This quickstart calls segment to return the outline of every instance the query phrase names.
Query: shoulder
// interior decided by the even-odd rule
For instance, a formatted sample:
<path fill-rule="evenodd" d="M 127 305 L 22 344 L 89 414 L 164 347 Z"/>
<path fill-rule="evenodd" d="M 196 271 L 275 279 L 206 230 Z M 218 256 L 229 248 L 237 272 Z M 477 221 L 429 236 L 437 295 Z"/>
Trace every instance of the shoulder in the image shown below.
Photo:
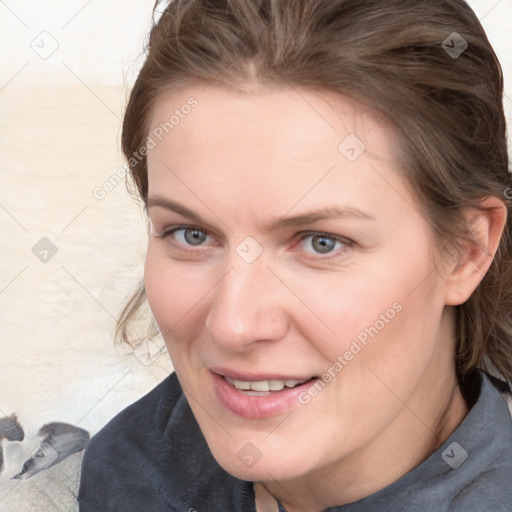
<path fill-rule="evenodd" d="M 510 396 L 509 389 L 505 388 L 505 384 L 494 380 L 485 374 L 475 373 L 474 378 L 475 400 L 467 415 L 457 428 L 430 457 L 398 481 L 371 497 L 362 500 L 359 504 L 366 508 L 353 508 L 354 512 L 365 509 L 434 512 L 512 512 L 512 421 L 506 402 Z"/>
<path fill-rule="evenodd" d="M 177 403 L 183 394 L 182 389 L 174 372 L 144 396 L 123 410 L 101 429 L 91 440 L 87 448 L 86 453 L 104 449 L 107 445 L 133 442 L 140 435 L 141 429 L 149 435 L 153 435 L 164 429 Z"/>
<path fill-rule="evenodd" d="M 127 510 L 139 510 L 147 495 L 154 494 L 151 488 L 155 461 L 159 460 L 165 448 L 168 426 L 174 411 L 183 398 L 183 393 L 174 372 L 147 394 L 118 414 L 91 439 L 84 453 L 79 493 L 80 511 L 86 512 L 100 510 Z"/>
<path fill-rule="evenodd" d="M 487 383 L 487 391 L 482 398 L 486 403 L 486 407 L 482 410 L 481 419 L 474 426 L 472 433 L 473 437 L 478 440 L 467 454 L 468 462 L 472 459 L 466 483 L 453 498 L 450 511 L 478 512 L 486 510 L 491 510 L 497 512 L 510 512 L 512 500 L 512 399 L 510 384 L 486 374 L 485 379 Z M 465 470 L 463 466 L 455 471 Z"/>

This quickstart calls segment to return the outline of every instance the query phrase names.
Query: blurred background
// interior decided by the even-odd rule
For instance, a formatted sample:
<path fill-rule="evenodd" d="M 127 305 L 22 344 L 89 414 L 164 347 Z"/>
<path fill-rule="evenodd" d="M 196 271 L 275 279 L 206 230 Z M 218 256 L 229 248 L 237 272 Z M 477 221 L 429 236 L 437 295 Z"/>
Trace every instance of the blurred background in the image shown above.
<path fill-rule="evenodd" d="M 27 434 L 24 442 L 4 445 L 5 465 L 0 482 L 19 472 L 21 465 L 37 446 L 36 432 L 45 423 L 62 420 L 94 433 L 123 408 L 146 393 L 173 370 L 162 345 L 142 341 L 136 350 L 114 345 L 115 321 L 124 303 L 142 277 L 146 237 L 144 216 L 139 204 L 130 197 L 121 178 L 124 173 L 119 141 L 122 114 L 130 87 L 143 60 L 143 47 L 151 22 L 152 0 L 0 0 L 0 228 L 3 240 L 0 252 L 0 417 L 16 413 Z M 512 0 L 471 0 L 504 67 L 506 82 L 505 104 L 509 121 L 512 117 L 512 36 L 510 32 Z"/>
<path fill-rule="evenodd" d="M 122 176 L 124 171 L 119 142 L 121 122 L 128 90 L 143 59 L 143 44 L 151 23 L 152 1 L 73 0 L 61 1 L 0 1 L 0 228 L 3 240 L 0 251 L 0 417 L 17 413 L 26 435 L 24 443 L 4 443 L 4 469 L 0 474 L 0 483 L 19 472 L 23 463 L 40 443 L 35 434 L 44 423 L 60 421 L 83 427 L 92 434 L 123 408 L 143 395 L 169 374 L 172 368 L 166 352 L 160 354 L 154 344 L 142 343 L 137 351 L 114 345 L 114 325 L 123 304 L 142 278 L 146 234 L 145 220 L 138 203 L 127 193 Z"/>

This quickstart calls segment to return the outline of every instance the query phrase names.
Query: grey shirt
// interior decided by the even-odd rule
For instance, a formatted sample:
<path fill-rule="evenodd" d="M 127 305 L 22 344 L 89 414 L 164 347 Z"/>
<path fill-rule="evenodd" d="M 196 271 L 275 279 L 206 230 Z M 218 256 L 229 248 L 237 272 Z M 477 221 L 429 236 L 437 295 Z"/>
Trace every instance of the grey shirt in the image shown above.
<path fill-rule="evenodd" d="M 172 374 L 147 395 L 120 413 L 91 440 L 84 455 L 79 496 L 80 512 L 162 512 L 166 511 L 193 512 L 255 512 L 255 499 L 252 483 L 239 480 L 225 472 L 217 463 L 211 454 L 178 382 L 176 375 Z M 476 386 L 476 401 L 464 421 L 439 449 L 415 469 L 383 490 L 350 504 L 329 508 L 330 512 L 512 512 L 512 421 L 506 402 L 512 398 L 505 388 L 483 374 Z"/>

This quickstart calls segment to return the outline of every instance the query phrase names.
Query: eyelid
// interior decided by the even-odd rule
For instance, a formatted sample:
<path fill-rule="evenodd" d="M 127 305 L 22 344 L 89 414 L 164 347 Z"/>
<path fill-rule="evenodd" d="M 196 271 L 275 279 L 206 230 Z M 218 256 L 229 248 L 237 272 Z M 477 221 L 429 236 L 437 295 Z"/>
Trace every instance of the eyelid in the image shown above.
<path fill-rule="evenodd" d="M 205 229 L 198 226 L 186 224 L 184 225 L 175 225 L 164 228 L 160 234 L 154 234 L 155 237 L 159 238 L 164 239 L 170 236 L 175 232 L 181 230 L 185 230 L 187 229 L 200 231 L 204 233 L 208 236 L 215 236 L 210 231 Z"/>
<path fill-rule="evenodd" d="M 350 245 L 353 244 L 353 241 L 345 237 L 321 231 L 307 231 L 299 234 L 300 236 L 300 240 L 310 237 L 319 236 L 323 236 L 327 238 L 331 238 L 336 240 L 346 245 Z"/>

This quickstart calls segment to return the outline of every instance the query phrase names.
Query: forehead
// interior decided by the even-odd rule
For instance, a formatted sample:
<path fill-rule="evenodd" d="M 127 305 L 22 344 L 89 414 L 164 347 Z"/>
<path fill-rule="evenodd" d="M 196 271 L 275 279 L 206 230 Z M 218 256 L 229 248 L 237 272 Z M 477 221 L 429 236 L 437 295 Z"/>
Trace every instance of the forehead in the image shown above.
<path fill-rule="evenodd" d="M 162 137 L 172 134 L 171 139 L 183 149 L 191 142 L 195 147 L 196 137 L 189 139 L 190 131 L 185 128 L 192 122 L 186 120 L 192 118 L 195 135 L 205 137 L 204 141 L 230 143 L 225 138 L 228 134 L 232 137 L 234 132 L 248 142 L 250 137 L 257 137 L 258 141 L 283 144 L 297 142 L 304 144 L 304 154 L 309 149 L 319 149 L 319 142 L 323 142 L 323 148 L 338 151 L 338 144 L 345 136 L 353 134 L 369 143 L 366 149 L 380 154 L 383 158 L 396 140 L 396 133 L 390 120 L 381 112 L 350 97 L 329 91 L 312 91 L 307 89 L 286 87 L 256 89 L 246 92 L 240 92 L 220 86 L 211 85 L 206 87 L 197 85 L 172 90 L 162 94 L 155 103 L 150 124 L 150 133 L 160 132 Z M 276 141 L 276 133 L 283 135 Z M 196 104 L 192 109 L 188 106 L 192 103 Z M 297 152 L 299 148 L 295 146 L 293 151 Z"/>
<path fill-rule="evenodd" d="M 398 172 L 397 152 L 398 144 L 397 132 L 389 119 L 381 113 L 349 97 L 327 91 L 318 92 L 296 88 L 262 89 L 241 93 L 223 87 L 211 85 L 182 88 L 168 92 L 160 97 L 155 106 L 148 134 L 157 142 L 148 155 L 149 181 L 149 195 L 163 193 L 167 190 L 174 194 L 186 194 L 196 201 L 198 197 L 226 196 L 248 209 L 260 207 L 264 196 L 267 201 L 266 208 L 276 204 L 277 211 L 289 208 L 299 200 L 303 205 L 320 201 L 322 196 L 326 201 L 349 201 L 363 203 L 372 211 L 376 203 L 392 206 L 394 202 L 404 202 L 404 195 L 413 202 L 406 183 Z"/>

